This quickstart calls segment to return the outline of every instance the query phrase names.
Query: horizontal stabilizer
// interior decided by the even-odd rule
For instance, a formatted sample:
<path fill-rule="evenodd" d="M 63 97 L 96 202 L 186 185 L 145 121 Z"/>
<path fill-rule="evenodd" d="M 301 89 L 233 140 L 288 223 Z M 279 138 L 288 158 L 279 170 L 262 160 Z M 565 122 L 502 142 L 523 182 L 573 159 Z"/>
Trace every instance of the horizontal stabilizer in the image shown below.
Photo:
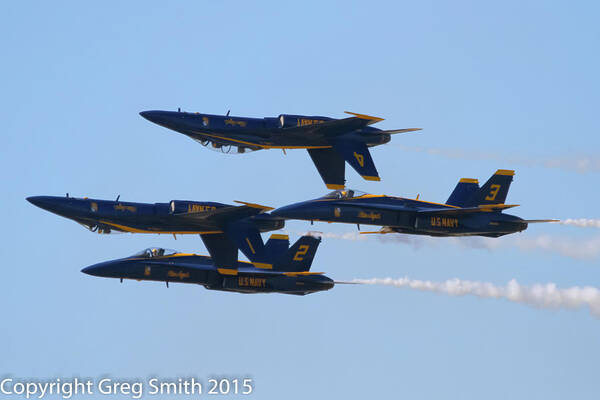
<path fill-rule="evenodd" d="M 545 223 L 560 222 L 560 220 L 556 219 L 535 219 L 531 220 L 524 220 L 521 222 L 530 223 Z"/>
<path fill-rule="evenodd" d="M 369 125 L 375 123 L 380 122 L 384 120 L 383 118 L 376 117 L 363 114 L 353 113 L 355 112 L 344 111 L 344 113 L 348 114 L 360 119 L 369 121 L 371 121 L 366 124 Z"/>
<path fill-rule="evenodd" d="M 282 274 L 286 276 L 292 276 L 290 277 L 298 276 L 317 275 L 322 275 L 325 273 L 323 272 L 313 272 L 305 271 L 301 271 L 299 272 L 283 272 Z"/>
<path fill-rule="evenodd" d="M 275 209 L 272 207 L 266 206 L 258 204 L 245 202 L 241 201 L 234 200 L 234 202 L 241 204 L 242 204 L 248 207 L 253 208 L 259 209 L 265 211 L 269 211 Z"/>
<path fill-rule="evenodd" d="M 392 134 L 405 133 L 413 132 L 422 130 L 422 128 L 407 128 L 405 129 L 385 130 L 380 131 L 380 133 Z"/>
<path fill-rule="evenodd" d="M 392 228 L 388 227 L 383 227 L 378 231 L 362 231 L 358 233 L 360 234 L 380 234 L 397 233 Z"/>

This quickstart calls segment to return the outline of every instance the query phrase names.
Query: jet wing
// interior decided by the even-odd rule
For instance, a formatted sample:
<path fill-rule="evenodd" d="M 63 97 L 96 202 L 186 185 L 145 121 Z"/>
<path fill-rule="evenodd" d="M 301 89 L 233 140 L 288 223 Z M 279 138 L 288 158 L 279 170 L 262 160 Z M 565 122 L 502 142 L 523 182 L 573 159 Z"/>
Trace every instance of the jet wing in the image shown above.
<path fill-rule="evenodd" d="M 234 201 L 245 205 L 239 206 L 222 207 L 214 210 L 208 211 L 184 213 L 175 215 L 175 217 L 179 218 L 188 222 L 195 221 L 206 223 L 208 219 L 214 220 L 214 224 L 224 223 L 230 221 L 238 220 L 272 210 L 273 208 L 256 204 L 237 201 Z"/>
<path fill-rule="evenodd" d="M 414 209 L 407 207 L 403 205 L 385 204 L 379 204 L 363 202 L 359 201 L 349 200 L 351 201 L 341 201 L 339 204 L 346 206 L 351 206 L 370 209 L 377 210 L 400 211 L 414 211 Z"/>
<path fill-rule="evenodd" d="M 370 125 L 384 120 L 381 118 L 345 111 L 345 113 L 353 115 L 353 117 L 338 119 L 334 119 L 314 124 L 284 128 L 281 132 L 288 134 L 294 134 L 298 133 L 318 135 L 331 137 L 339 135 L 363 128 Z"/>

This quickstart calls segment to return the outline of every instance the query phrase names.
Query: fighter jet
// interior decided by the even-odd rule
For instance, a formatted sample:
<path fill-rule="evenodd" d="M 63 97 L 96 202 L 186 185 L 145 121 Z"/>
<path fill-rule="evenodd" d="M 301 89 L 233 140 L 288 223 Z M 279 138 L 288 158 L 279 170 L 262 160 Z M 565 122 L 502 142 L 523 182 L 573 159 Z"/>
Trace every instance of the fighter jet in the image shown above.
<path fill-rule="evenodd" d="M 166 282 L 167 288 L 170 282 L 193 283 L 203 285 L 206 289 L 244 293 L 278 293 L 303 295 L 331 289 L 335 282 L 320 272 L 310 272 L 310 267 L 321 239 L 310 236 L 302 236 L 290 249 L 287 236 L 275 235 L 267 243 L 273 263 L 270 269 L 256 267 L 249 263 L 237 260 L 237 250 L 223 250 L 218 246 L 208 248 L 212 257 L 180 253 L 159 248 L 150 248 L 129 257 L 96 264 L 83 269 L 84 273 L 95 276 L 124 279 L 146 280 Z"/>
<path fill-rule="evenodd" d="M 259 233 L 282 229 L 285 222 L 264 213 L 272 208 L 256 204 L 236 201 L 243 205 L 237 206 L 214 202 L 204 202 L 180 200 L 173 200 L 168 203 L 157 203 L 153 204 L 141 203 L 115 201 L 72 197 L 41 196 L 27 197 L 28 201 L 41 208 L 79 223 L 91 231 L 106 234 L 114 232 L 169 234 L 199 234 L 204 241 L 227 243 L 229 247 L 241 250 L 247 256 L 259 256 L 262 249 L 262 240 Z"/>
<path fill-rule="evenodd" d="M 557 220 L 525 220 L 513 215 L 503 214 L 503 210 L 517 206 L 504 203 L 515 171 L 499 169 L 480 189 L 477 179 L 462 178 L 444 205 L 420 200 L 382 195 L 374 195 L 352 190 L 338 190 L 320 198 L 290 205 L 274 210 L 271 215 L 289 219 L 348 223 L 357 224 L 360 230 L 360 224 L 384 226 L 380 231 L 363 233 L 402 233 L 435 236 L 476 236 L 497 237 L 525 230 L 529 223 L 544 222 L 553 222 Z"/>
<path fill-rule="evenodd" d="M 196 113 L 163 111 L 144 111 L 139 114 L 150 121 L 183 134 L 201 143 L 226 153 L 232 152 L 239 153 L 264 149 L 303 149 L 307 150 L 327 187 L 331 189 L 343 189 L 345 184 L 345 162 L 347 162 L 366 180 L 379 181 L 380 178 L 368 148 L 389 142 L 392 134 L 421 130 L 417 128 L 382 130 L 369 126 L 383 120 L 382 118 L 348 112 L 352 117 L 337 119 L 329 117 L 282 114 L 277 117 L 253 118 L 229 116 L 229 112 L 225 116 Z"/>

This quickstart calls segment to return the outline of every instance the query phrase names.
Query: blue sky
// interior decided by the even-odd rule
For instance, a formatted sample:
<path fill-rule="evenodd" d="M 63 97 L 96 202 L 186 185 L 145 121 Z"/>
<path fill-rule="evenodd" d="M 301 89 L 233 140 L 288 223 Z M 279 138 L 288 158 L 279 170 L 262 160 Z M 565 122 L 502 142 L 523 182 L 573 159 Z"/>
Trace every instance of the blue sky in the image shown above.
<path fill-rule="evenodd" d="M 138 235 L 99 236 L 24 201 L 29 195 L 70 195 L 149 202 L 183 199 L 228 202 L 241 200 L 276 206 L 319 196 L 326 190 L 305 151 L 263 151 L 242 155 L 225 155 L 207 150 L 187 138 L 145 121 L 137 112 L 150 109 L 184 110 L 261 117 L 288 113 L 342 117 L 345 110 L 381 116 L 380 128 L 422 127 L 422 133 L 394 137 L 392 143 L 372 150 L 382 182 L 366 182 L 348 168 L 348 185 L 361 190 L 444 202 L 460 177 L 486 179 L 498 168 L 517 170 L 507 202 L 522 205 L 513 212 L 525 218 L 597 218 L 600 81 L 598 6 L 595 2 L 422 2 L 304 2 L 300 4 L 228 2 L 24 3 L 7 3 L 0 18 L 3 141 L 0 173 L 5 214 L 2 232 L 3 280 L 0 301 L 6 306 L 0 336 L 0 374 L 38 378 L 111 375 L 116 377 L 253 376 L 256 398 L 377 397 L 479 399 L 597 397 L 600 321 L 586 309 L 552 311 L 501 300 L 451 296 L 378 286 L 344 286 L 306 297 L 263 295 L 248 296 L 207 291 L 200 287 L 117 281 L 89 277 L 79 272 L 84 266 L 129 254 L 152 245 L 206 253 L 200 238 Z M 553 282 L 559 287 L 599 286 L 598 229 L 536 224 L 495 248 L 477 248 L 441 238 L 412 245 L 392 241 L 324 239 L 313 267 L 336 279 L 384 277 L 441 280 L 456 278 L 504 285 L 513 278 L 526 285 Z M 309 229 L 341 234 L 354 231 L 352 226 L 289 222 L 285 229 L 294 237 Z M 453 158 L 416 149 L 461 152 Z M 591 161 L 591 168 L 570 169 L 579 160 Z M 542 161 L 563 161 L 559 168 L 544 167 Z"/>

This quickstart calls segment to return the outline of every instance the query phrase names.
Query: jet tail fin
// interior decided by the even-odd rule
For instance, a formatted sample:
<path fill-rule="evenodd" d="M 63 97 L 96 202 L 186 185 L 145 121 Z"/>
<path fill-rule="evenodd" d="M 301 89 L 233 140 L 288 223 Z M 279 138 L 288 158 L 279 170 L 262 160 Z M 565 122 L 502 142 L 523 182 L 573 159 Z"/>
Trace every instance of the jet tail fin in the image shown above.
<path fill-rule="evenodd" d="M 474 193 L 464 206 L 465 207 L 475 207 L 483 205 L 498 204 L 504 204 L 514 175 L 514 170 L 507 170 L 499 169 L 478 191 Z"/>
<path fill-rule="evenodd" d="M 320 243 L 321 239 L 313 236 L 304 235 L 278 259 L 273 265 L 273 271 L 290 272 L 308 272 L 311 266 L 318 247 Z"/>
<path fill-rule="evenodd" d="M 266 243 L 264 247 L 264 251 L 265 261 L 270 263 L 274 262 L 284 255 L 284 254 L 288 249 L 290 244 L 288 235 L 280 234 L 272 234 Z"/>
<path fill-rule="evenodd" d="M 368 148 L 365 143 L 361 142 L 346 140 L 339 140 L 335 143 L 334 148 L 354 170 L 366 180 L 376 181 L 380 181 L 380 178 Z"/>
<path fill-rule="evenodd" d="M 462 178 L 457 185 L 446 202 L 446 204 L 459 207 L 465 207 L 468 201 L 479 189 L 479 184 L 477 179 Z"/>

